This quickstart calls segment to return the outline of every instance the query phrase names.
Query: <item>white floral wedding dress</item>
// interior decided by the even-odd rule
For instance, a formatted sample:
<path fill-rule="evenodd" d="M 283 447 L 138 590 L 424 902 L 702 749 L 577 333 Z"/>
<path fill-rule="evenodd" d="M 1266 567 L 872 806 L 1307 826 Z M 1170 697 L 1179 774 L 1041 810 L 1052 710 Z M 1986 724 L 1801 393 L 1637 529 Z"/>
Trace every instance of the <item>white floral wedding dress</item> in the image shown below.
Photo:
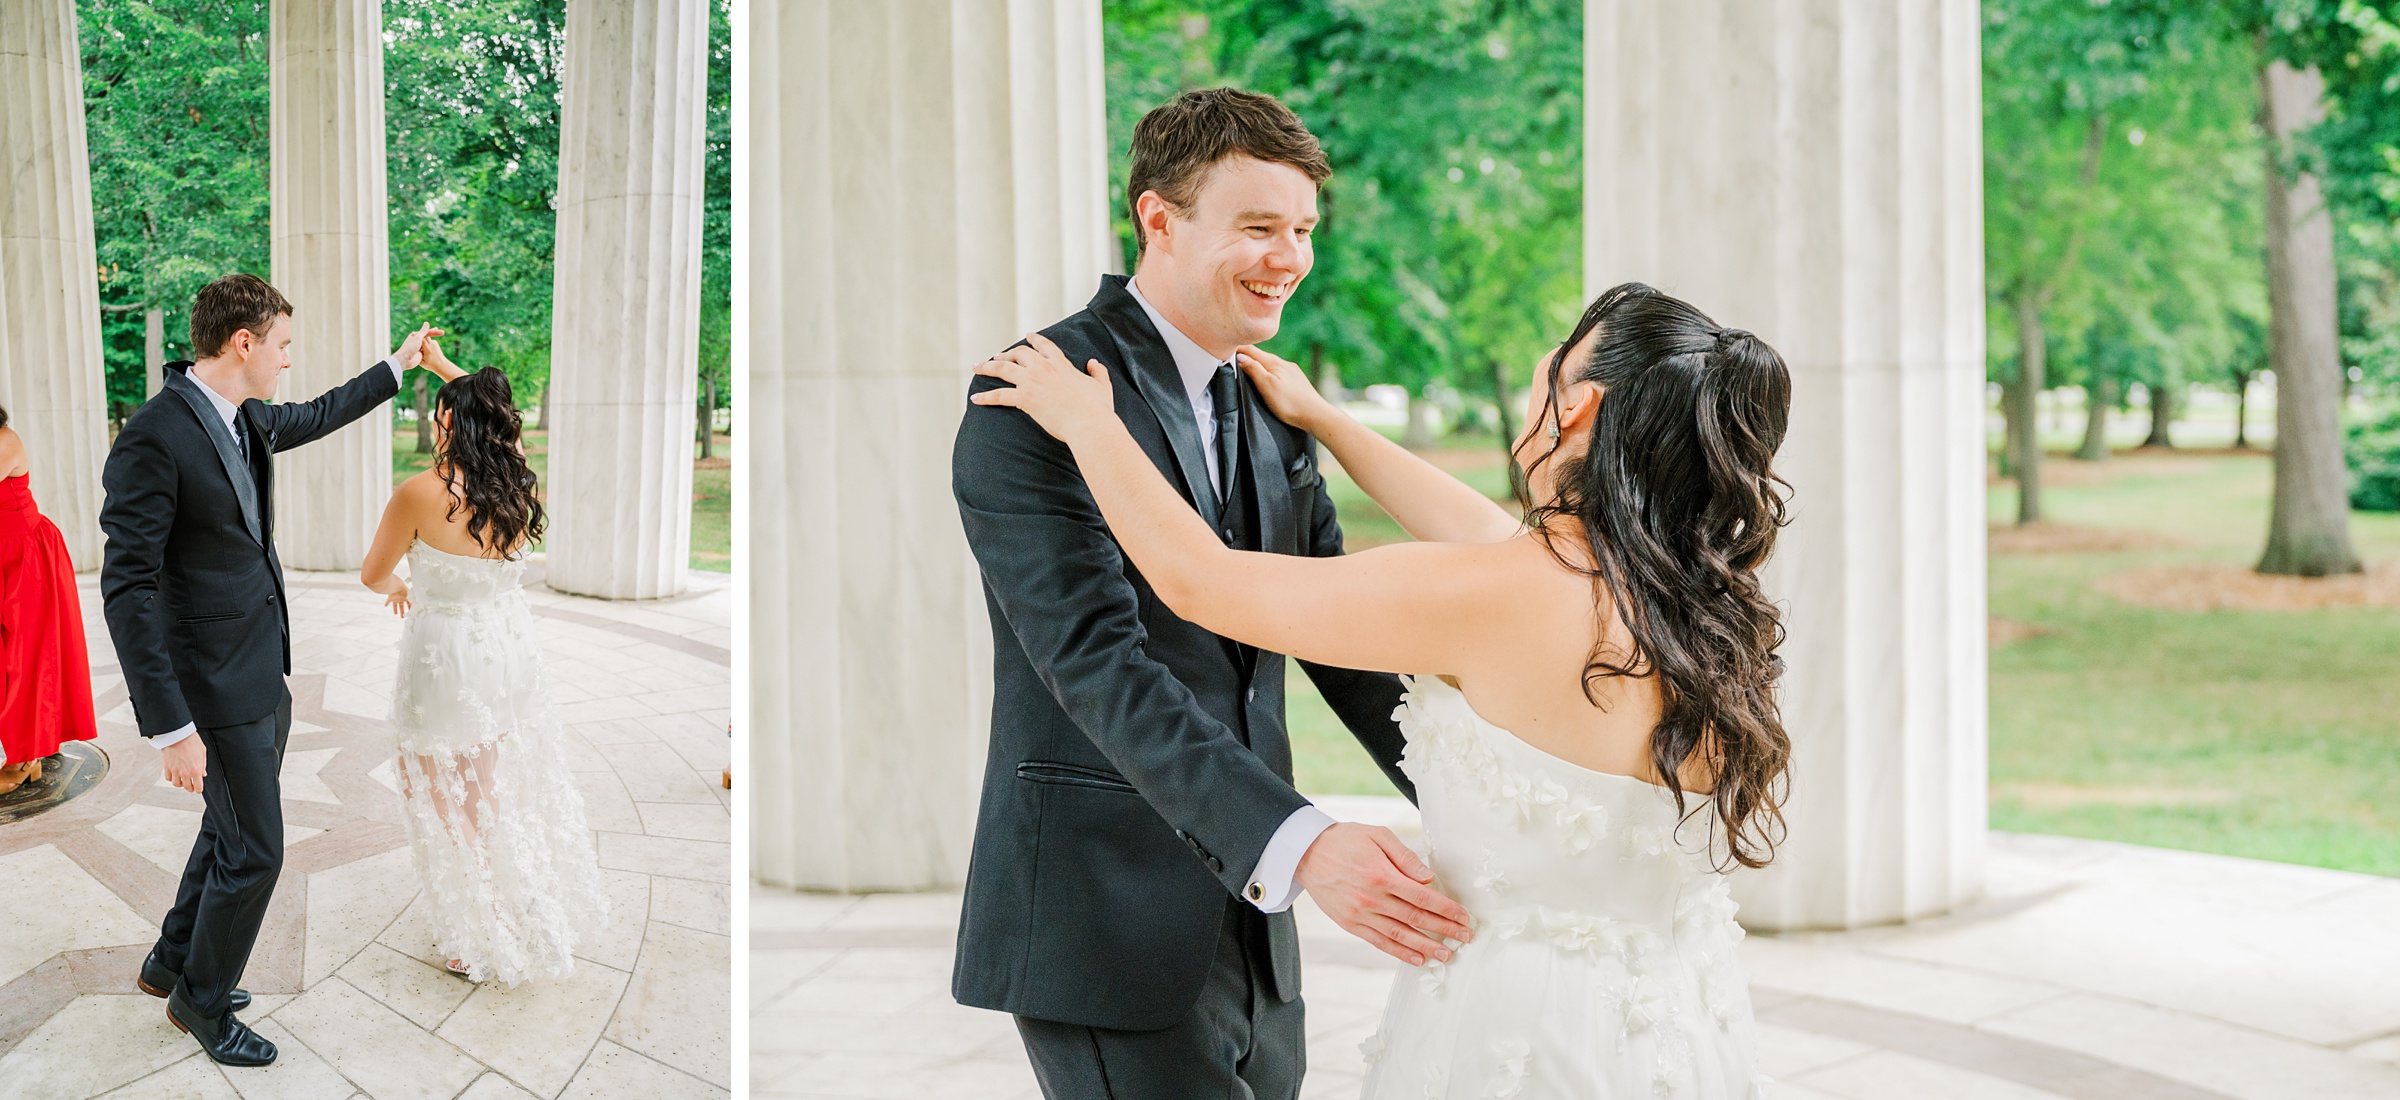
<path fill-rule="evenodd" d="M 582 802 L 544 686 L 529 607 L 520 582 L 525 562 L 459 556 L 415 542 L 409 552 L 411 605 L 403 629 L 391 715 L 406 825 L 441 953 L 467 962 L 472 979 L 514 985 L 530 978 L 559 978 L 571 973 L 578 935 L 597 926 L 608 910 Z"/>
<path fill-rule="evenodd" d="M 1380 1029 L 1363 1047 L 1370 1064 L 1364 1094 L 1370 1100 L 1623 1100 L 1633 1098 L 1744 1100 L 1761 1096 L 1766 1082 L 1756 1072 L 1754 1025 L 1726 878 L 1711 870 L 1706 838 L 1715 834 L 1705 809 L 1678 826 L 1673 800 L 1663 788 L 1626 776 L 1590 771 L 1534 748 L 1476 715 L 1458 689 L 1435 677 L 1420 677 L 1395 714 L 1409 743 L 1402 765 L 1417 787 L 1436 885 L 1468 908 L 1476 936 L 1446 964 L 1433 962 L 1398 976 Z"/>

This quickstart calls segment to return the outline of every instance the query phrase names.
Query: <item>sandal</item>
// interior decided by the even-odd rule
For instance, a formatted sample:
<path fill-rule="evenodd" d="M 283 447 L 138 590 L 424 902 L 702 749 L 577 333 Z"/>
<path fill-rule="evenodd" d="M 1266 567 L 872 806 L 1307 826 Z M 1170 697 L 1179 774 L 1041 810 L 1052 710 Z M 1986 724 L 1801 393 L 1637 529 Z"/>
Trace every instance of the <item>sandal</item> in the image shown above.
<path fill-rule="evenodd" d="M 475 980 L 472 976 L 472 968 L 462 960 L 453 958 L 446 961 L 443 968 L 449 973 L 471 981 Z"/>

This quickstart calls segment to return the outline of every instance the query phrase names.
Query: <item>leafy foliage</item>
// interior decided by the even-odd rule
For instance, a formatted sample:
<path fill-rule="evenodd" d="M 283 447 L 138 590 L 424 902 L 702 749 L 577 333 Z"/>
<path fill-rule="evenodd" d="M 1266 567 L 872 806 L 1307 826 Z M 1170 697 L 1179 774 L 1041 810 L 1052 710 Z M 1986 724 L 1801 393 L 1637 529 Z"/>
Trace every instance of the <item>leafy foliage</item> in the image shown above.
<path fill-rule="evenodd" d="M 79 19 L 101 302 L 123 310 L 103 313 L 108 400 L 113 409 L 137 404 L 144 398 L 144 322 L 139 306 L 163 306 L 169 358 L 187 357 L 188 304 L 203 284 L 231 271 L 268 274 L 269 87 L 266 61 L 268 12 L 266 0 L 114 0 L 80 5 Z"/>
<path fill-rule="evenodd" d="M 2352 480 L 2350 506 L 2361 511 L 2400 512 L 2400 412 L 2394 412 L 2378 422 L 2354 424 L 2347 433 L 2345 453 Z"/>

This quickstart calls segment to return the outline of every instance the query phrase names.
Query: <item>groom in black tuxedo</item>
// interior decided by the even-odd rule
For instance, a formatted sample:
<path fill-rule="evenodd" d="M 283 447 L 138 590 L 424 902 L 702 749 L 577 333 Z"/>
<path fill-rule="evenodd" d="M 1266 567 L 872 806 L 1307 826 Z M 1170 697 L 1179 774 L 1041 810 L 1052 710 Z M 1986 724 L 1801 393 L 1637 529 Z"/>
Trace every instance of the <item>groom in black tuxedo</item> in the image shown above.
<path fill-rule="evenodd" d="M 400 373 L 417 362 L 425 329 L 412 334 L 392 356 L 311 402 L 268 403 L 288 362 L 293 307 L 276 289 L 257 277 L 237 273 L 202 288 L 191 311 L 191 340 L 199 361 L 166 363 L 162 393 L 130 416 L 105 461 L 101 523 L 107 539 L 101 579 L 105 613 L 141 734 L 159 748 L 167 780 L 204 798 L 203 819 L 171 910 L 136 982 L 143 991 L 166 998 L 169 1017 L 221 1065 L 258 1066 L 274 1061 L 276 1048 L 236 1018 L 251 998 L 237 987 L 276 884 L 284 852 L 279 773 L 291 721 L 289 605 L 273 540 L 273 454 L 322 438 L 371 411 L 398 392 Z"/>
<path fill-rule="evenodd" d="M 954 494 L 985 585 L 995 658 L 992 730 L 953 978 L 959 1002 L 1014 1013 L 1042 1089 L 1051 1100 L 1296 1097 L 1305 1065 L 1297 935 L 1288 907 L 1302 888 L 1347 929 L 1393 920 L 1430 931 L 1466 921 L 1465 910 L 1423 888 L 1422 868 L 1388 830 L 1335 822 L 1295 790 L 1284 713 L 1285 659 L 1212 634 L 1168 611 L 1115 545 L 1066 447 L 1016 409 L 969 404 L 954 444 Z M 1136 129 L 1128 194 L 1143 249 L 1135 278 L 1107 276 L 1086 309 L 1043 331 L 1076 363 L 1099 359 L 1117 379 L 1117 412 L 1148 455 L 1231 546 L 1320 557 L 1342 553 L 1342 537 L 1307 435 L 1276 421 L 1232 361 L 1235 347 L 1272 337 L 1289 294 L 1311 264 L 1317 188 L 1329 172 L 1316 139 L 1273 98 L 1222 89 L 1188 93 L 1150 113 Z M 1302 664 L 1327 701 L 1403 793 L 1414 791 L 1397 766 L 1404 744 L 1391 716 L 1403 691 L 1395 676 Z M 1005 384 L 978 377 L 975 391 Z"/>

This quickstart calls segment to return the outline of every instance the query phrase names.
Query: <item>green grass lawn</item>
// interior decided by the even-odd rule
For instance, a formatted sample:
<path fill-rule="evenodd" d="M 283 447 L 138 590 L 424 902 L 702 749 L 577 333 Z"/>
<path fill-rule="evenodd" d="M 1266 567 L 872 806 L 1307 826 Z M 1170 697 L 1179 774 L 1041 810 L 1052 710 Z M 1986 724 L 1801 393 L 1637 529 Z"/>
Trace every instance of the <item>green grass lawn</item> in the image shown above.
<path fill-rule="evenodd" d="M 723 456 L 730 454 L 730 441 L 718 435 L 714 448 L 717 459 L 695 461 L 690 542 L 690 567 L 729 574 L 732 570 L 731 537 L 732 472 Z M 431 466 L 432 455 L 416 453 L 417 437 L 413 425 L 395 431 L 393 443 L 393 476 L 395 485 Z M 528 460 L 538 477 L 547 478 L 547 431 L 531 429 L 525 433 Z"/>
<path fill-rule="evenodd" d="M 2130 606 L 2094 590 L 2093 580 L 2126 569 L 2169 563 L 2253 564 L 2264 543 L 2272 466 L 2264 455 L 2121 456 L 2095 468 L 2055 458 L 2056 481 L 2044 495 L 2051 520 L 2088 526 L 2151 531 L 2181 540 L 2174 548 L 2111 553 L 1992 556 L 1990 612 L 2035 628 L 2034 636 L 1994 647 L 1990 667 L 1991 823 L 2001 829 L 2072 835 L 2400 875 L 2400 611 L 2386 609 L 2181 613 Z M 1295 668 L 1289 700 L 1299 783 L 1310 793 L 1391 793 L 1388 786 Z M 2400 516 L 2354 514 L 2352 533 L 2361 556 L 2371 560 L 2400 559 Z M 1398 534 L 1388 518 L 1366 506 L 1352 486 L 1335 484 L 1346 528 L 1368 539 Z M 1998 484 L 1987 500 L 1996 523 L 2014 517 L 2014 488 Z"/>

